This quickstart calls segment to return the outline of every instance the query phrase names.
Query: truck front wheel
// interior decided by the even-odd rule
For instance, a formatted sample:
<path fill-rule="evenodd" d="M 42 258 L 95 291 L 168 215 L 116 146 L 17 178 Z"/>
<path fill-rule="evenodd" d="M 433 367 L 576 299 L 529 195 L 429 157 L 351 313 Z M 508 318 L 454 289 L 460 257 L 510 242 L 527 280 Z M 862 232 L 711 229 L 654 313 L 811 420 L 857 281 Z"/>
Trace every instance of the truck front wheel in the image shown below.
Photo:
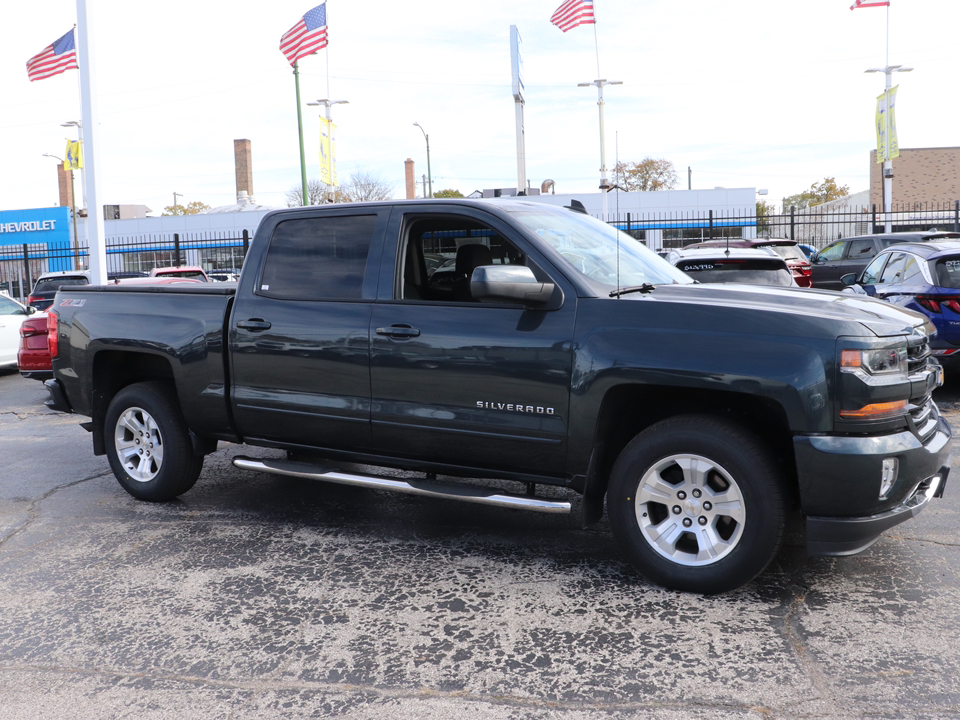
<path fill-rule="evenodd" d="M 105 417 L 105 432 L 108 448 L 107 454 L 112 470 L 123 488 L 136 498 L 151 501 L 166 501 L 181 495 L 194 485 L 202 468 L 203 456 L 194 453 L 188 430 L 172 390 L 165 383 L 145 382 L 124 387 L 111 401 Z"/>
<path fill-rule="evenodd" d="M 785 520 L 783 478 L 767 447 L 754 435 L 738 424 L 710 416 L 689 415 L 663 420 L 640 433 L 625 447 L 614 465 L 607 494 L 608 512 L 613 532 L 639 571 L 661 586 L 693 592 L 716 593 L 731 590 L 750 581 L 766 568 L 779 549 Z"/>

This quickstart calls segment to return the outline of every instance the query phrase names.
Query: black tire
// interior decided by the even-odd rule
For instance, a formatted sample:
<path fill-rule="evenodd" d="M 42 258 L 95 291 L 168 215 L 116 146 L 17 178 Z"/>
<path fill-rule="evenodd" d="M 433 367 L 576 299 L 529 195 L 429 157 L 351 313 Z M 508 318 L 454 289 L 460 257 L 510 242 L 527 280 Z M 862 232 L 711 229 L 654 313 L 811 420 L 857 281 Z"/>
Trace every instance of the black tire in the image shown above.
<path fill-rule="evenodd" d="M 608 513 L 615 538 L 641 573 L 658 584 L 673 589 L 710 594 L 731 590 L 746 584 L 763 571 L 778 552 L 785 526 L 784 479 L 768 448 L 753 434 L 738 424 L 712 416 L 690 415 L 663 420 L 637 435 L 620 454 L 612 470 L 607 496 Z"/>
<path fill-rule="evenodd" d="M 135 498 L 151 501 L 167 501 L 175 498 L 192 488 L 199 476 L 204 456 L 195 454 L 188 431 L 172 387 L 162 382 L 144 382 L 125 387 L 113 398 L 106 413 L 104 429 L 108 460 L 115 475 L 122 487 Z"/>

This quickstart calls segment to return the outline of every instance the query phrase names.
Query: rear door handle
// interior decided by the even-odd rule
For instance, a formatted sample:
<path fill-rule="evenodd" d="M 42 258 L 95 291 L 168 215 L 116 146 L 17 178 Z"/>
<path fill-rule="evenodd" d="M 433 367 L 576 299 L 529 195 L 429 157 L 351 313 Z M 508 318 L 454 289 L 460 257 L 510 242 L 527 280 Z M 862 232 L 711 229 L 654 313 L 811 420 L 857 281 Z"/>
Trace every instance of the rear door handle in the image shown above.
<path fill-rule="evenodd" d="M 239 321 L 236 326 L 239 328 L 257 331 L 271 329 L 271 323 L 257 318 L 244 321 Z"/>
<path fill-rule="evenodd" d="M 389 327 L 381 327 L 376 329 L 376 334 L 399 338 L 419 337 L 420 333 L 419 329 L 414 328 L 407 325 L 394 325 Z"/>

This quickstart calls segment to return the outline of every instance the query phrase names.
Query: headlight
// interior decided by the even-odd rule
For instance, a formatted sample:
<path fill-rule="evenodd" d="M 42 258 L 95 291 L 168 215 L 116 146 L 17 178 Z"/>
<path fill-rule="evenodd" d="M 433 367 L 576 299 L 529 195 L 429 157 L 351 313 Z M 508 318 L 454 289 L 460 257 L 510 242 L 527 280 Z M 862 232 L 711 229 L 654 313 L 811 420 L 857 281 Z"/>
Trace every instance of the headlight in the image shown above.
<path fill-rule="evenodd" d="M 841 370 L 848 372 L 854 372 L 861 370 L 873 375 L 879 375 L 899 373 L 906 374 L 908 369 L 907 360 L 907 349 L 905 345 L 900 345 L 895 347 L 872 349 L 847 349 L 842 351 L 841 362 Z"/>

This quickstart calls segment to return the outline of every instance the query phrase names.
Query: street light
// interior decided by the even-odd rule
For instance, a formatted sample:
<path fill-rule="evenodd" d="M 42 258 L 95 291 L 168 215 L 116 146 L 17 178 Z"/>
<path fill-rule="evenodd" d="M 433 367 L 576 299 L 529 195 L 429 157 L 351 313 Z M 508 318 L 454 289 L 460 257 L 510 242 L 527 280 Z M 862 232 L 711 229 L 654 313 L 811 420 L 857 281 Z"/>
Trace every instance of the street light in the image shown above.
<path fill-rule="evenodd" d="M 76 215 L 77 211 L 75 204 L 74 191 L 74 176 L 72 168 L 70 170 L 71 194 L 71 202 L 72 206 L 70 210 L 72 218 L 74 250 L 74 267 L 78 261 L 78 246 L 77 223 Z M 55 155 L 43 153 L 43 157 L 49 157 L 60 161 L 61 165 L 66 169 L 66 161 Z"/>
<path fill-rule="evenodd" d="M 884 73 L 885 77 L 885 155 L 883 159 L 883 178 L 885 225 L 885 232 L 890 233 L 892 229 L 892 187 L 893 173 L 891 153 L 891 127 L 890 94 L 892 87 L 892 72 L 910 72 L 914 69 L 900 65 L 888 65 L 883 68 L 869 68 L 864 73 Z"/>
<path fill-rule="evenodd" d="M 328 133 L 332 133 L 332 129 L 331 106 L 339 104 L 349 104 L 348 100 L 340 100 L 320 99 L 315 102 L 308 102 L 307 106 L 318 106 L 323 105 L 325 108 L 325 116 L 328 126 Z M 332 152 L 328 159 L 328 179 L 326 192 L 328 197 L 331 193 L 330 189 L 333 185 L 333 177 Z"/>
<path fill-rule="evenodd" d="M 430 159 L 429 136 L 418 122 L 413 123 L 413 125 L 421 129 L 426 142 L 426 149 L 428 172 L 429 197 L 433 199 L 432 180 L 432 176 L 430 166 Z"/>
<path fill-rule="evenodd" d="M 607 209 L 607 193 L 610 186 L 607 181 L 607 172 L 605 156 L 604 106 L 603 89 L 604 85 L 618 85 L 623 84 L 622 81 L 609 81 L 605 79 L 597 79 L 591 82 L 578 83 L 578 87 L 583 87 L 596 86 L 598 90 L 598 97 L 599 117 L 601 166 L 600 171 L 601 175 L 600 182 L 600 187 L 602 196 L 603 214 L 603 220 L 606 221 Z"/>

